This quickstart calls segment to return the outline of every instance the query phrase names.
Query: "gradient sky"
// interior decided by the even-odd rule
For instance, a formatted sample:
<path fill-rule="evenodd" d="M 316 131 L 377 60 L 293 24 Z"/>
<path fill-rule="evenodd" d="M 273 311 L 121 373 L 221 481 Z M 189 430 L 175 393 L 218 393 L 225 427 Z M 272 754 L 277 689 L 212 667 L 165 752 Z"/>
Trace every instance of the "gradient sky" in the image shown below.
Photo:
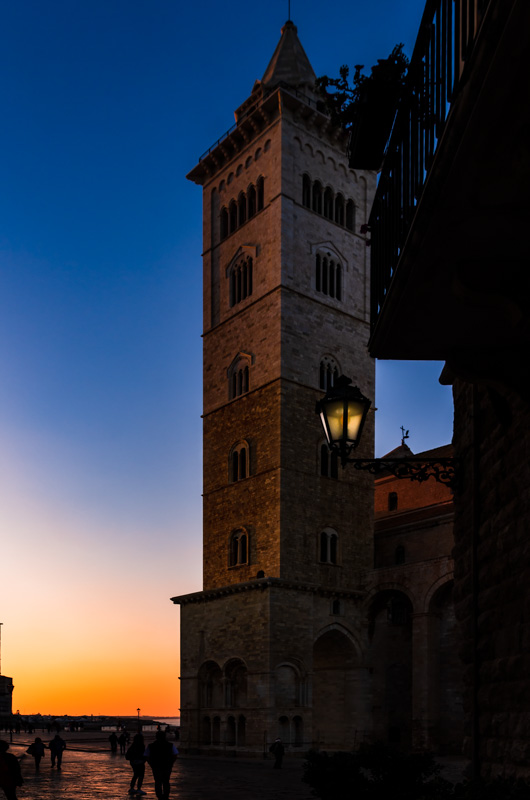
<path fill-rule="evenodd" d="M 184 179 L 199 156 L 233 124 L 233 114 L 265 70 L 287 16 L 287 0 L 184 3 L 172 0 L 17 0 L 0 8 L 0 478 L 2 673 L 14 678 L 13 707 L 23 712 L 90 714 L 178 714 L 178 610 L 168 598 L 201 588 L 201 190 Z M 342 63 L 372 65 L 401 41 L 410 55 L 423 9 L 423 0 L 320 1 L 292 0 L 291 15 L 316 74 L 337 75 Z M 400 424 L 411 430 L 410 446 L 416 452 L 451 440 L 452 410 L 450 390 L 437 384 L 441 364 L 414 365 L 388 362 L 378 366 L 376 451 L 380 456 L 400 443 Z"/>

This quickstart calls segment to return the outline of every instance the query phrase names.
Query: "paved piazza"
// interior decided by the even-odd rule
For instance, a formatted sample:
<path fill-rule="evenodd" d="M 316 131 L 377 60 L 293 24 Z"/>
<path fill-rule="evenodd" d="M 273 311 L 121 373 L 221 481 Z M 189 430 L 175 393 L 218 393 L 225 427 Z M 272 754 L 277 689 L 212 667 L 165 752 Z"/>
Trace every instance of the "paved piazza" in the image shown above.
<path fill-rule="evenodd" d="M 38 736 L 47 744 L 54 736 L 38 731 L 33 736 L 15 735 L 9 750 L 18 757 L 23 756 L 21 763 L 24 784 L 18 791 L 18 800 L 86 800 L 94 798 L 109 800 L 125 800 L 131 797 L 128 792 L 132 771 L 124 756 L 111 754 L 104 737 L 92 734 L 60 734 L 67 742 L 61 772 L 51 768 L 49 752 L 42 760 L 39 773 L 35 772 L 33 757 L 25 754 L 28 745 Z M 185 756 L 178 759 L 172 773 L 171 800 L 284 800 L 311 800 L 310 788 L 302 782 L 302 759 L 286 759 L 282 770 L 274 770 L 272 760 L 198 758 Z M 146 792 L 145 800 L 156 799 L 151 770 L 147 764 L 143 788 Z M 154 739 L 154 734 L 146 733 L 146 743 Z M 9 741 L 9 734 L 0 731 L 0 737 Z"/>

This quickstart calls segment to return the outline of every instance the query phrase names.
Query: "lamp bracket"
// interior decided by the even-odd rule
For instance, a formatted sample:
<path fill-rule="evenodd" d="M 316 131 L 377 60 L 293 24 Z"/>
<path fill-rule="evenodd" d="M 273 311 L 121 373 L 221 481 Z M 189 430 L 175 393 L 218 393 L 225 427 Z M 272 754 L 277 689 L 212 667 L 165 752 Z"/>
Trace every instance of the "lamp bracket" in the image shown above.
<path fill-rule="evenodd" d="M 454 488 L 456 484 L 455 469 L 456 459 L 452 458 L 430 459 L 401 458 L 397 459 L 351 459 L 341 453 L 341 459 L 343 468 L 346 464 L 352 464 L 355 469 L 368 472 L 376 476 L 383 472 L 389 472 L 397 478 L 408 478 L 422 483 L 432 477 L 438 482 Z"/>

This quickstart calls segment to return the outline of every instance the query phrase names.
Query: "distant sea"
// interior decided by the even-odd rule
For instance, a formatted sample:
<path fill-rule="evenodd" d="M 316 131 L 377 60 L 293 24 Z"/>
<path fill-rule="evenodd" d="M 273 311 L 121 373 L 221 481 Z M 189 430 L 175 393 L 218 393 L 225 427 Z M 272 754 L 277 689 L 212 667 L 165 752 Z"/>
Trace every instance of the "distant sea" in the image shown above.
<path fill-rule="evenodd" d="M 180 717 L 153 717 L 154 721 L 161 724 L 161 725 L 180 726 Z"/>

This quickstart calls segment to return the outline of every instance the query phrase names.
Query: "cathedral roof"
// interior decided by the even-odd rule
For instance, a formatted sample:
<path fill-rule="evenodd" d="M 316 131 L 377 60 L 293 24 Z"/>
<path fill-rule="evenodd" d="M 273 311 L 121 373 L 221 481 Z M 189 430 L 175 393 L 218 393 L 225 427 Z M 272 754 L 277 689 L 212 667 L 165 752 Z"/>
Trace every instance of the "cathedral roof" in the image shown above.
<path fill-rule="evenodd" d="M 314 71 L 297 35 L 297 28 L 292 21 L 288 20 L 281 29 L 281 37 L 270 61 L 261 80 L 261 84 L 266 88 L 272 88 L 282 82 L 298 87 L 303 86 L 313 88 L 316 78 Z"/>

